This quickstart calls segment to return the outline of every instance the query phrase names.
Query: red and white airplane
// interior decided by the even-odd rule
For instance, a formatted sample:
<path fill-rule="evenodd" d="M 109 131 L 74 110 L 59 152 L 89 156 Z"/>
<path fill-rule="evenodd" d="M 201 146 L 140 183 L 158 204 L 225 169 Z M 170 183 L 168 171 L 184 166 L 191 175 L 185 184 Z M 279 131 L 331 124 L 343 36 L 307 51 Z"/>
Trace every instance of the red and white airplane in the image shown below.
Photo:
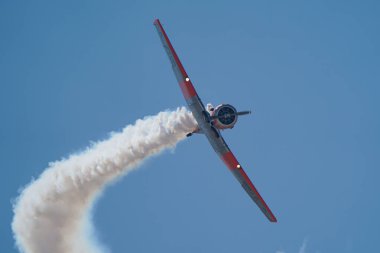
<path fill-rule="evenodd" d="M 190 137 L 194 133 L 201 133 L 205 135 L 215 151 L 227 166 L 248 194 L 268 219 L 272 222 L 277 222 L 277 220 L 243 169 L 241 165 L 237 160 L 231 151 L 221 135 L 220 130 L 233 128 L 238 119 L 238 115 L 250 114 L 250 111 L 237 112 L 237 111 L 232 105 L 226 104 L 222 104 L 214 108 L 209 104 L 205 107 L 198 95 L 189 77 L 179 59 L 170 41 L 159 20 L 157 18 L 154 23 L 164 48 L 172 65 L 173 70 L 186 101 L 192 113 L 198 124 L 198 128 L 186 136 Z"/>

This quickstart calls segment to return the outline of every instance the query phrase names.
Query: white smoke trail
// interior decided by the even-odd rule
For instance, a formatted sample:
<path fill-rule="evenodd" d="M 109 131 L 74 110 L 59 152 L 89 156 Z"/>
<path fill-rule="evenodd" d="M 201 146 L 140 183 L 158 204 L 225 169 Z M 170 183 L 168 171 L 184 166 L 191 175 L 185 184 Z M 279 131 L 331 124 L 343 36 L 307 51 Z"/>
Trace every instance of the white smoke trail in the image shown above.
<path fill-rule="evenodd" d="M 14 206 L 14 217 L 12 226 L 17 246 L 21 252 L 30 253 L 97 253 L 105 251 L 91 238 L 89 211 L 96 197 L 108 183 L 132 170 L 146 158 L 167 148 L 174 147 L 178 141 L 182 140 L 187 133 L 195 129 L 196 123 L 190 112 L 183 108 L 179 108 L 174 112 L 162 112 L 155 116 L 147 117 L 142 120 L 137 120 L 134 125 L 129 125 L 119 133 L 113 133 L 109 139 L 95 144 L 81 153 L 72 155 L 67 159 L 51 163 L 38 179 L 30 183 L 21 193 Z"/>

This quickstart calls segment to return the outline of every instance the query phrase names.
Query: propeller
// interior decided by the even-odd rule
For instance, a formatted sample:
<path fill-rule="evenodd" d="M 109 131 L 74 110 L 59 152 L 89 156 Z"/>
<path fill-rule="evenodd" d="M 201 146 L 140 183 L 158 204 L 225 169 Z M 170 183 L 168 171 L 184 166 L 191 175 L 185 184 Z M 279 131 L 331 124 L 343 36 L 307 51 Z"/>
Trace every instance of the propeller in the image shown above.
<path fill-rule="evenodd" d="M 219 115 L 215 115 L 211 116 L 211 119 L 222 118 L 231 116 L 236 115 L 244 115 L 251 114 L 251 113 L 250 109 L 249 111 L 243 111 L 232 114 L 226 114 L 217 116 Z"/>

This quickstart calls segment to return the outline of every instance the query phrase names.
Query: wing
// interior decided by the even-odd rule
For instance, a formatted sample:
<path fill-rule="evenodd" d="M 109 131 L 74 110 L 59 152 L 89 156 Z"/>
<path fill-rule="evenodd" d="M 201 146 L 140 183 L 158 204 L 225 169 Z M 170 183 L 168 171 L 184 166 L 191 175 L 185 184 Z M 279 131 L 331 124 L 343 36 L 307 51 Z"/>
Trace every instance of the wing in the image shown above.
<path fill-rule="evenodd" d="M 264 214 L 271 222 L 277 222 L 276 218 L 259 193 L 239 163 L 221 135 L 219 130 L 216 129 L 211 125 L 209 129 L 202 129 L 209 141 L 211 145 L 215 151 L 230 170 L 242 186 L 243 188 Z"/>
<path fill-rule="evenodd" d="M 186 100 L 193 98 L 197 98 L 200 102 L 200 100 L 194 87 L 184 68 L 175 51 L 168 37 L 159 20 L 157 18 L 154 23 L 164 48 L 172 65 L 173 70 L 179 85 Z"/>
<path fill-rule="evenodd" d="M 198 126 L 201 131 L 209 125 L 210 121 L 210 117 L 196 91 L 182 64 L 179 59 L 168 37 L 159 20 L 157 18 L 154 23 L 160 38 L 163 46 L 167 54 L 172 66 L 175 75 L 184 97 L 192 113 L 198 124 Z"/>
<path fill-rule="evenodd" d="M 229 151 L 221 156 L 221 158 L 245 190 L 251 198 L 257 205 L 267 218 L 272 222 L 277 222 L 276 218 L 259 193 L 256 188 L 251 181 L 231 151 Z"/>

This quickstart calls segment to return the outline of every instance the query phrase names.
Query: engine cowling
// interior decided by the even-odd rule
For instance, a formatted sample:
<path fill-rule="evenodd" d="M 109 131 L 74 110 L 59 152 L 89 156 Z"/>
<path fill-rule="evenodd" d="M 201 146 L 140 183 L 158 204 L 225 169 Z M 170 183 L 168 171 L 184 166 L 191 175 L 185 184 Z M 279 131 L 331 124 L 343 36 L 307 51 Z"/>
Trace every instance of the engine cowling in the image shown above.
<path fill-rule="evenodd" d="M 228 104 L 221 104 L 216 107 L 211 113 L 212 119 L 213 117 L 213 125 L 219 129 L 224 129 L 233 128 L 238 119 L 237 111 L 232 105 Z"/>

